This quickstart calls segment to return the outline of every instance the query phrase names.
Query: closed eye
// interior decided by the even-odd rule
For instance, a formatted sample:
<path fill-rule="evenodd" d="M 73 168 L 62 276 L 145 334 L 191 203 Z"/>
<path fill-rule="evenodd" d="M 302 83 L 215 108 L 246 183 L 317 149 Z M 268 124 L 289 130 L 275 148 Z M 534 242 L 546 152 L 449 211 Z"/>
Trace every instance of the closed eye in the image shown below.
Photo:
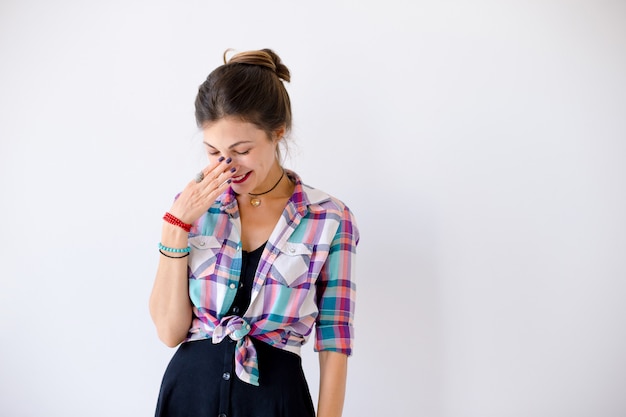
<path fill-rule="evenodd" d="M 212 156 L 216 156 L 220 154 L 220 151 L 219 151 L 214 147 L 206 142 L 203 142 L 206 147 L 207 147 L 207 151 L 208 155 Z M 244 151 L 239 151 L 233 150 L 234 153 L 238 155 L 248 155 L 252 149 L 248 149 Z M 239 145 L 243 144 L 241 142 L 232 145 L 228 148 L 231 149 L 238 145 Z"/>

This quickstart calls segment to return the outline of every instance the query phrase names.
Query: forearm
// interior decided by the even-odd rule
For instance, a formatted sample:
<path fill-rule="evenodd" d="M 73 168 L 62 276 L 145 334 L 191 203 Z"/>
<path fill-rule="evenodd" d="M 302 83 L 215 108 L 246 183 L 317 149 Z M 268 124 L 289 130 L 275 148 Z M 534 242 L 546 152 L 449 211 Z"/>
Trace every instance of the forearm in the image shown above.
<path fill-rule="evenodd" d="M 149 303 L 150 313 L 160 339 L 167 345 L 171 347 L 175 346 L 182 342 L 186 336 L 191 324 L 192 312 L 188 289 L 187 264 L 187 257 L 176 259 L 161 255 Z M 175 248 L 183 248 L 187 246 L 187 231 L 164 222 L 161 241 L 164 246 Z M 164 253 L 175 256 L 181 255 L 166 252 Z"/>
<path fill-rule="evenodd" d="M 347 375 L 347 355 L 332 351 L 319 351 L 320 373 L 320 384 L 318 404 L 317 417 L 340 417 L 342 413 L 345 395 Z"/>

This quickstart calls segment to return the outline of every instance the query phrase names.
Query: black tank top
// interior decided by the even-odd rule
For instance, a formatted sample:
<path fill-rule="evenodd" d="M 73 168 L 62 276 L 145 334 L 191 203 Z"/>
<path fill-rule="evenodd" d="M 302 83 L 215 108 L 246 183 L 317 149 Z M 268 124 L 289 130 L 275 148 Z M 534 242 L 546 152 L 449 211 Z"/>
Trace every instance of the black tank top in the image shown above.
<path fill-rule="evenodd" d="M 235 298 L 229 310 L 227 315 L 233 315 L 242 316 L 248 308 L 251 300 L 251 295 L 254 278 L 260 258 L 265 246 L 265 243 L 251 252 L 242 251 L 242 261 L 241 274 L 239 284 Z"/>

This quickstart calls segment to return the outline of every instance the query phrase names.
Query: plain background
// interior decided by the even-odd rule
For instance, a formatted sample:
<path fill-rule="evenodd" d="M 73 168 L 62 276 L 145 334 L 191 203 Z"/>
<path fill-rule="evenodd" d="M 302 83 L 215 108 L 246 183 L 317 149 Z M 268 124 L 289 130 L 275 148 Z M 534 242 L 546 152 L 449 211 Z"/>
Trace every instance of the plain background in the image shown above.
<path fill-rule="evenodd" d="M 0 415 L 4 417 L 152 416 L 162 373 L 173 352 L 158 341 L 146 307 L 158 258 L 161 218 L 176 194 L 205 163 L 192 114 L 196 89 L 228 49 L 274 48 L 292 71 L 291 95 L 295 119 L 288 165 L 307 182 L 340 198 L 355 212 L 362 234 L 358 267 L 357 341 L 350 368 L 344 416 L 507 417 L 624 417 L 626 411 L 626 3 L 620 0 L 434 1 L 199 1 L 143 1 L 1 0 L 0 7 Z M 303 356 L 314 397 L 317 393 L 317 358 L 308 344 Z"/>

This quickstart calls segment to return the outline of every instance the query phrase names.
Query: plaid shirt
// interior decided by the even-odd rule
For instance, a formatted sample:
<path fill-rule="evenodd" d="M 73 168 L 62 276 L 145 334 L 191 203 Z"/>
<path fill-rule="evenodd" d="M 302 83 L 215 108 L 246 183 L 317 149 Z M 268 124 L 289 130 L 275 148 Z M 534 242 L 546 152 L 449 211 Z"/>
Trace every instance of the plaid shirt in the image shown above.
<path fill-rule="evenodd" d="M 239 284 L 242 263 L 241 224 L 235 195 L 230 187 L 193 226 L 189 235 L 190 255 L 188 259 L 189 292 L 193 307 L 193 318 L 187 341 L 211 338 L 216 344 L 228 336 L 237 342 L 235 358 L 236 373 L 241 380 L 258 386 L 258 368 L 256 352 L 250 336 L 276 347 L 298 354 L 315 326 L 316 332 L 314 349 L 335 351 L 351 355 L 354 335 L 353 320 L 355 297 L 354 275 L 356 248 L 360 236 L 352 213 L 342 202 L 320 191 L 304 185 L 295 173 L 286 171 L 295 184 L 295 189 L 265 246 L 255 274 L 250 306 L 243 316 L 225 316 L 234 300 Z"/>

